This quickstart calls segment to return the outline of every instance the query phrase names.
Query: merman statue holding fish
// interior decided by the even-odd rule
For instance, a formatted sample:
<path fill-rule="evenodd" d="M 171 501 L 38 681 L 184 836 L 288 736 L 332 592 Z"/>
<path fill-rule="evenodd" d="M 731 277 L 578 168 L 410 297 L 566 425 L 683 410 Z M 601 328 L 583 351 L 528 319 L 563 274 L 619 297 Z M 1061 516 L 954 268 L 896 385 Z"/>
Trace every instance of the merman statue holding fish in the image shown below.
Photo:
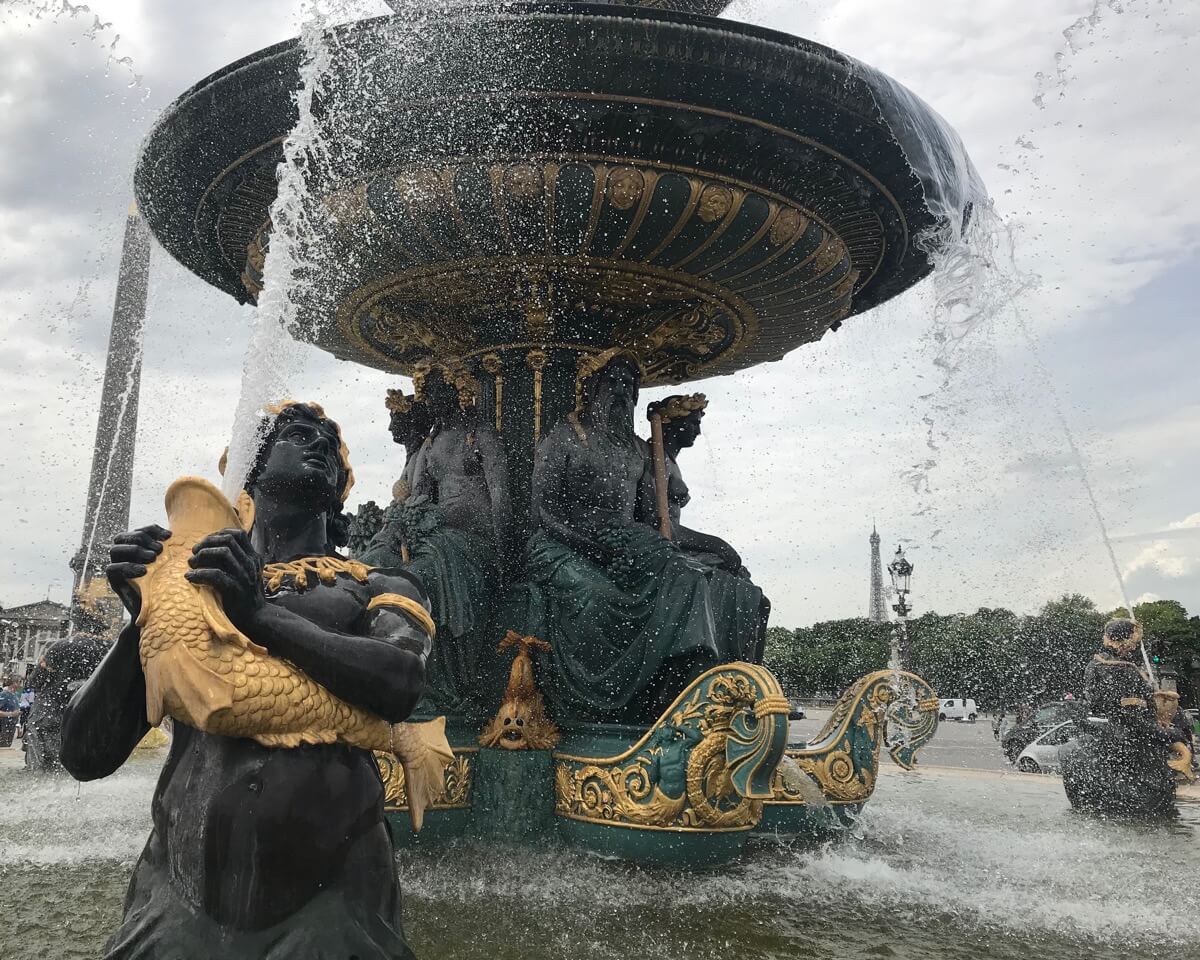
<path fill-rule="evenodd" d="M 348 522 L 341 508 L 354 478 L 339 428 L 317 404 L 287 403 L 270 411 L 260 447 L 236 512 L 212 485 L 193 477 L 175 482 L 166 496 L 170 530 L 150 525 L 120 536 L 113 547 L 108 579 L 133 618 L 94 675 L 72 700 L 64 718 L 62 763 L 80 780 L 112 774 L 161 716 L 173 717 L 173 742 L 152 802 L 154 829 L 131 879 L 122 924 L 108 943 L 107 958 L 290 958 L 300 956 L 355 956 L 365 960 L 408 958 L 400 917 L 400 896 L 373 749 L 393 751 L 404 766 L 417 827 L 422 807 L 440 790 L 442 766 L 452 758 L 440 724 L 404 724 L 423 693 L 434 630 L 422 584 L 402 570 L 372 568 L 340 557 Z"/>

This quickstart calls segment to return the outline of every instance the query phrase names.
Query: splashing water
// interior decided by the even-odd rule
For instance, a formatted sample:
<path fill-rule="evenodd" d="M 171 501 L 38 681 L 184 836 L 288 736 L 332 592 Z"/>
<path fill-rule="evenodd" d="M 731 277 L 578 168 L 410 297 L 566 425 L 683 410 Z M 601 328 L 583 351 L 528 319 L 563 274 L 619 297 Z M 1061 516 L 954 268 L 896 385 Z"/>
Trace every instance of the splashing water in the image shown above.
<path fill-rule="evenodd" d="M 18 15 L 24 18 L 58 20 L 62 18 L 87 20 L 91 17 L 91 23 L 81 36 L 86 39 L 99 45 L 106 50 L 106 62 L 108 67 L 116 67 L 129 74 L 128 87 L 139 87 L 143 86 L 143 77 L 135 71 L 132 57 L 121 53 L 121 35 L 113 30 L 113 22 L 103 22 L 86 4 L 73 5 L 66 0 L 7 0 L 0 7 L 0 16 Z M 150 95 L 147 89 L 143 96 Z"/>
<path fill-rule="evenodd" d="M 1083 954 L 1102 960 L 1145 960 L 1164 955 L 1183 956 L 1200 935 L 1200 894 L 1193 880 L 1200 863 L 1200 805 L 1184 805 L 1180 821 L 1167 828 L 1144 829 L 1072 815 L 1056 779 L 932 772 L 901 774 L 887 769 L 855 832 L 814 850 L 759 843 L 740 862 L 711 874 L 643 869 L 560 849 L 534 850 L 458 843 L 400 852 L 397 859 L 406 905 L 406 927 L 416 955 L 461 960 L 516 956 L 536 960 L 568 956 L 586 960 L 636 953 L 672 960 L 801 957 L 917 959 L 935 956 L 996 960 L 1073 960 Z M 78 801 L 72 783 L 0 774 L 0 916 L 16 920 L 6 947 L 10 960 L 48 956 L 94 956 L 117 920 L 128 874 L 149 830 L 149 802 L 158 765 L 142 759 L 105 781 L 84 785 Z M 1144 894 L 1145 890 L 1171 890 L 1171 910 Z M 46 906 L 39 917 L 23 906 L 29 897 Z"/>

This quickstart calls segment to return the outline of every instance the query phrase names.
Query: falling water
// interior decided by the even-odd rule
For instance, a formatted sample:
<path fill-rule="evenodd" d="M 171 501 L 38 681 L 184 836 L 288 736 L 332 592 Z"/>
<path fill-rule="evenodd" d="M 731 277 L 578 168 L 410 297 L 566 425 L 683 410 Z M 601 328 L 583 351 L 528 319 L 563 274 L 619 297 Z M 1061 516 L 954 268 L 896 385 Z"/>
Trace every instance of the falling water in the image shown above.
<path fill-rule="evenodd" d="M 291 382 L 302 364 L 303 352 L 297 341 L 299 305 L 306 291 L 302 276 L 305 259 L 304 242 L 310 230 L 308 215 L 309 179 L 323 159 L 324 147 L 318 135 L 312 109 L 314 98 L 324 86 L 329 66 L 330 51 L 324 36 L 327 18 L 318 2 L 307 3 L 300 40 L 304 53 L 300 69 L 301 85 L 294 95 L 299 118 L 283 145 L 284 156 L 276 171 L 278 192 L 270 208 L 271 236 L 264 263 L 263 286 L 243 361 L 241 387 L 235 415 L 224 480 L 224 492 L 232 500 L 242 488 L 269 420 L 262 420 L 262 412 L 271 403 L 288 398 Z"/>

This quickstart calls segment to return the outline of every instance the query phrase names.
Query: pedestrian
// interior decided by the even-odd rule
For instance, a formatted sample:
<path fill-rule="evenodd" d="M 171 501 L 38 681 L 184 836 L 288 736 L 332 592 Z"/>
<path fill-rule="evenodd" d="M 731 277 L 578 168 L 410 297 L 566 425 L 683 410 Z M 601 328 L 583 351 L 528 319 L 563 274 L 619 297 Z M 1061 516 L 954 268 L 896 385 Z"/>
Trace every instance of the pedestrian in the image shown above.
<path fill-rule="evenodd" d="M 28 685 L 27 680 L 19 695 L 19 702 L 20 714 L 18 736 L 24 739 L 24 732 L 27 726 L 28 717 L 35 697 L 34 691 Z"/>
<path fill-rule="evenodd" d="M 8 677 L 4 680 L 3 687 L 0 691 L 0 748 L 8 748 L 12 746 L 17 723 L 20 716 L 20 705 L 18 692 L 18 683 L 15 678 Z"/>
<path fill-rule="evenodd" d="M 994 739 L 999 741 L 1002 727 L 1005 717 L 1005 708 L 1001 705 L 993 716 L 992 726 Z"/>

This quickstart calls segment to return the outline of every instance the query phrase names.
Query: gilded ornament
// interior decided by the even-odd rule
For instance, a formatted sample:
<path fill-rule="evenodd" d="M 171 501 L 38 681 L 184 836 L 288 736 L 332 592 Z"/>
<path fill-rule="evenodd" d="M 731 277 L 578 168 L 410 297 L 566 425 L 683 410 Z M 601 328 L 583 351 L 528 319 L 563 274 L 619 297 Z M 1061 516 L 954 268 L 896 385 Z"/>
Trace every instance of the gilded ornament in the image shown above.
<path fill-rule="evenodd" d="M 387 410 L 392 413 L 406 414 L 411 411 L 413 399 L 405 394 L 402 389 L 387 389 L 385 404 Z"/>
<path fill-rule="evenodd" d="M 540 441 L 541 435 L 543 391 L 543 372 L 549 360 L 549 355 L 542 349 L 532 349 L 526 355 L 526 363 L 533 372 L 533 395 L 534 399 L 533 422 L 533 430 L 534 434 L 533 443 L 535 451 Z"/>
<path fill-rule="evenodd" d="M 506 168 L 504 175 L 504 181 L 507 192 L 512 196 L 522 200 L 531 200 L 541 195 L 544 191 L 543 173 L 541 168 L 528 164 L 517 164 Z"/>
<path fill-rule="evenodd" d="M 641 199 L 645 189 L 645 175 L 634 167 L 622 166 L 609 171 L 607 186 L 607 195 L 610 203 L 619 210 L 628 210 L 635 206 Z"/>
<path fill-rule="evenodd" d="M 340 225 L 348 226 L 363 219 L 370 211 L 367 195 L 368 183 L 362 182 L 332 193 L 326 196 L 323 202 L 327 210 Z"/>
<path fill-rule="evenodd" d="M 441 792 L 429 806 L 433 810 L 469 809 L 471 805 L 471 793 L 473 770 L 470 756 L 477 748 L 454 748 L 454 758 L 445 768 Z M 386 752 L 376 751 L 374 757 L 384 788 L 384 808 L 390 811 L 407 811 L 410 807 L 403 766 Z"/>
<path fill-rule="evenodd" d="M 339 574 L 346 574 L 359 583 L 366 583 L 371 567 L 356 560 L 350 560 L 335 556 L 299 557 L 291 561 L 264 564 L 262 573 L 266 589 L 270 593 L 278 592 L 286 580 L 290 580 L 296 592 L 304 592 L 312 583 L 310 575 L 315 576 L 321 583 L 332 584 Z"/>
<path fill-rule="evenodd" d="M 729 188 L 719 184 L 709 183 L 703 188 L 697 209 L 700 219 L 706 223 L 713 223 L 724 218 L 732 207 L 734 195 Z"/>
<path fill-rule="evenodd" d="M 647 410 L 648 419 L 658 415 L 664 425 L 674 420 L 682 419 L 696 413 L 703 414 L 706 409 L 708 402 L 705 395 L 701 393 L 689 395 L 675 395 L 650 405 Z"/>
<path fill-rule="evenodd" d="M 895 763 L 909 770 L 915 762 L 915 755 L 936 732 L 939 701 L 924 680 L 912 674 L 884 669 L 861 678 L 839 700 L 816 738 L 805 748 L 786 751 L 795 766 L 791 772 L 782 767 L 774 774 L 772 804 L 804 805 L 812 801 L 796 772 L 819 790 L 826 803 L 861 804 L 871 796 L 876 784 L 880 748 L 886 744 Z"/>
<path fill-rule="evenodd" d="M 498 353 L 492 352 L 484 354 L 479 363 L 484 371 L 493 377 L 494 387 L 494 400 L 495 410 L 494 414 L 495 428 L 498 433 L 502 431 L 503 419 L 503 395 L 504 387 L 503 364 L 502 360 Z"/>
<path fill-rule="evenodd" d="M 715 668 L 694 681 L 641 740 L 622 754 L 609 758 L 588 758 L 556 753 L 556 813 L 565 818 L 608 825 L 657 830 L 698 831 L 749 830 L 760 821 L 763 799 L 772 795 L 772 775 L 786 743 L 788 703 L 772 673 L 760 666 L 738 663 Z"/>
<path fill-rule="evenodd" d="M 770 230 L 769 235 L 770 242 L 777 247 L 791 240 L 808 227 L 808 219 L 796 209 L 791 207 L 784 207 L 779 212 Z"/>
<path fill-rule="evenodd" d="M 549 643 L 531 636 L 523 636 L 510 629 L 498 648 L 498 652 L 517 646 L 518 651 L 512 664 L 504 698 L 497 713 L 481 733 L 479 741 L 482 746 L 497 747 L 508 750 L 549 749 L 559 741 L 559 730 L 546 716 L 544 700 L 535 680 L 531 650 L 550 651 Z"/>

